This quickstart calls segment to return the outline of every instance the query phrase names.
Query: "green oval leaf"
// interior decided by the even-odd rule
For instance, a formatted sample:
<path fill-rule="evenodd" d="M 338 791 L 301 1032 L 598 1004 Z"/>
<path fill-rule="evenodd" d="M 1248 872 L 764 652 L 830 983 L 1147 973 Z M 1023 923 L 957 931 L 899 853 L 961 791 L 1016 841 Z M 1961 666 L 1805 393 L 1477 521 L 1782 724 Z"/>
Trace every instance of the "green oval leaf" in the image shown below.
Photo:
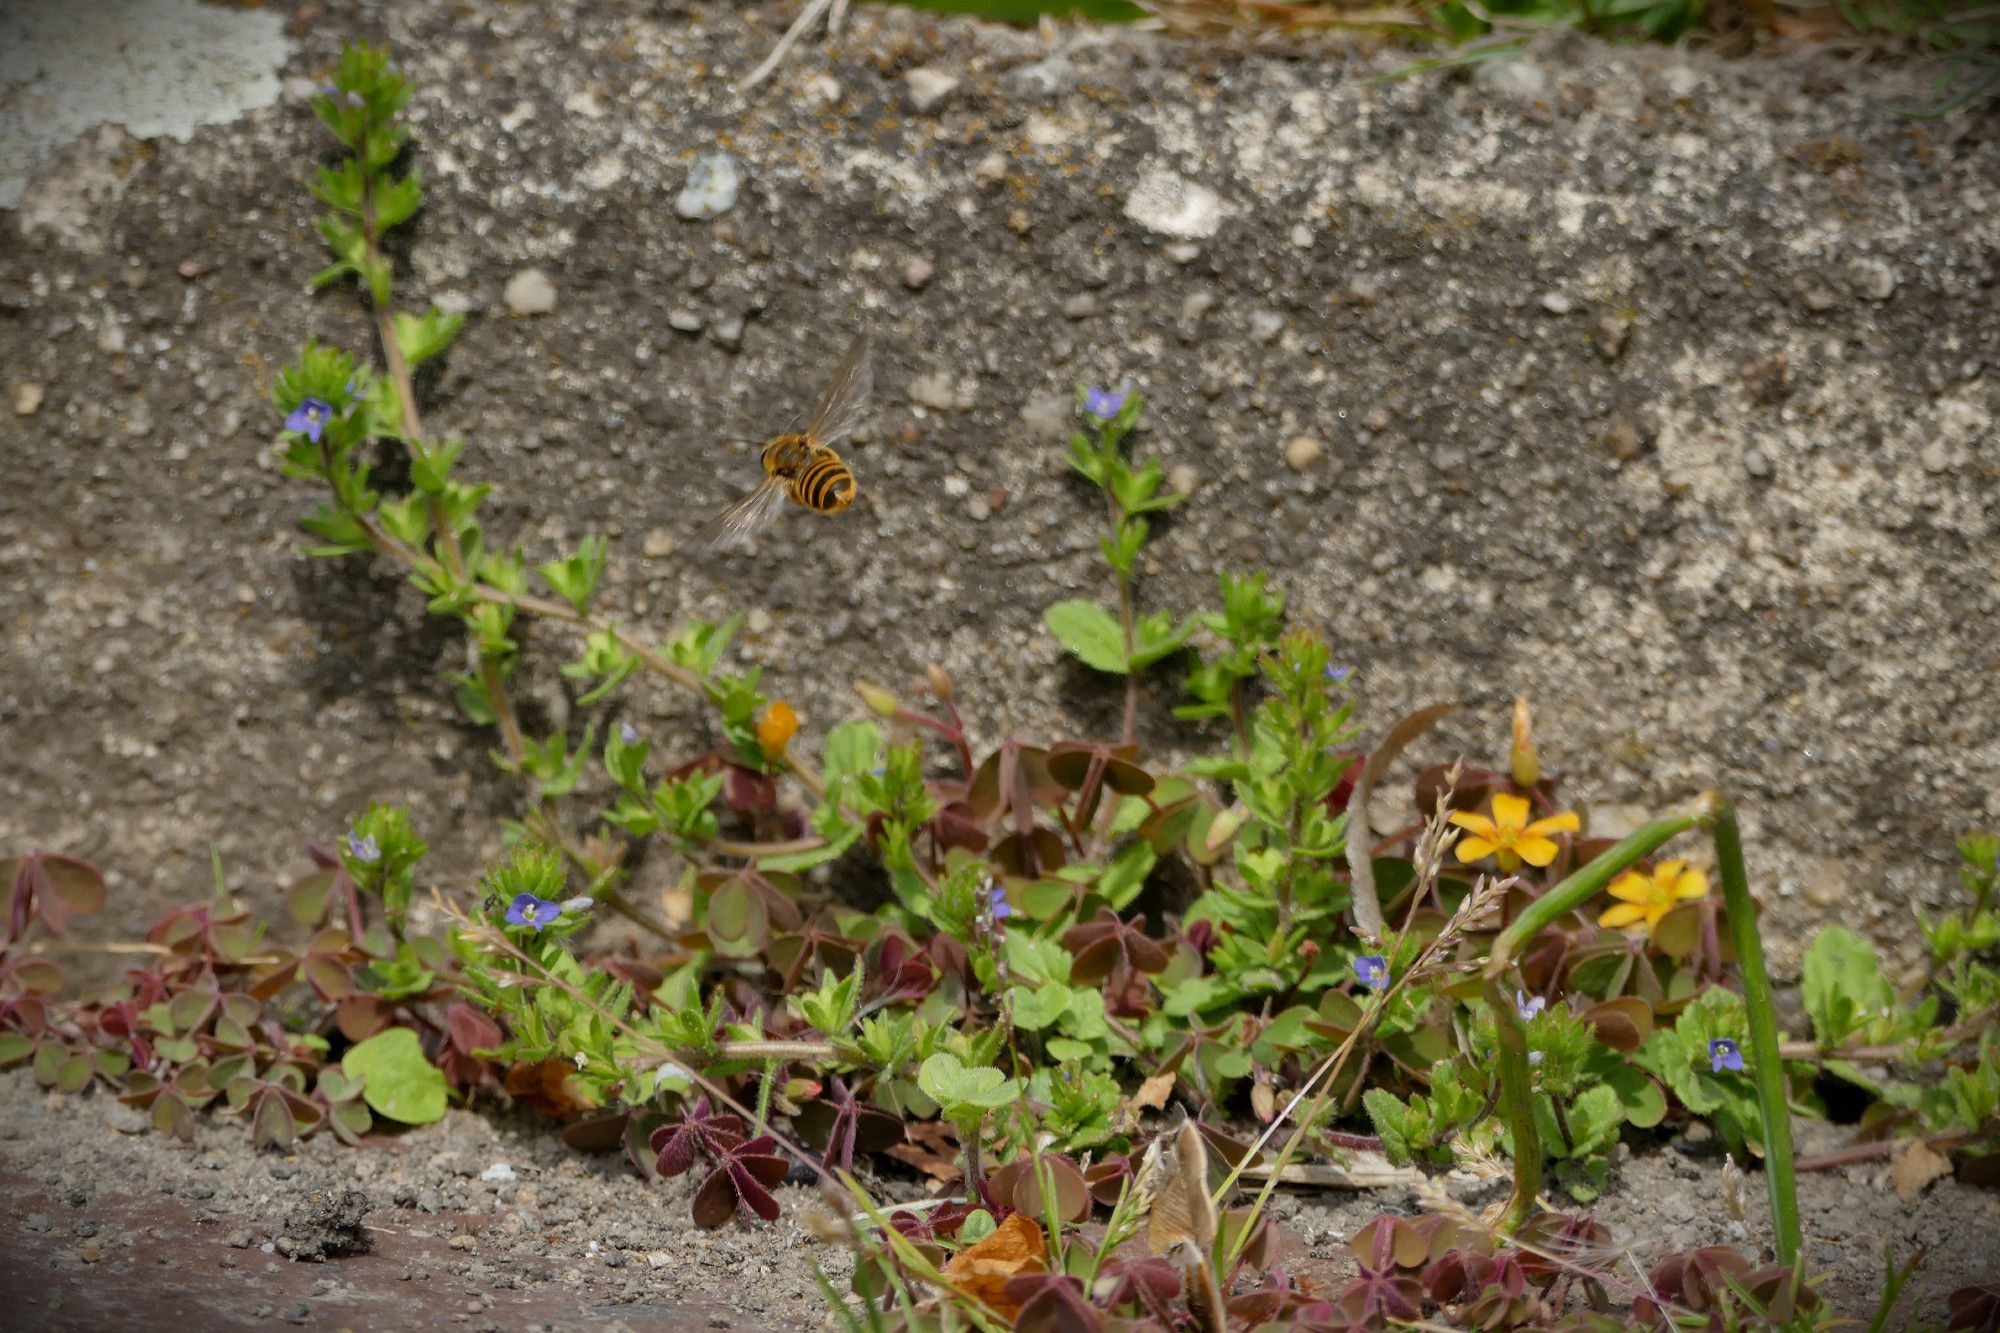
<path fill-rule="evenodd" d="M 425 1056 L 415 1031 L 397 1026 L 378 1033 L 350 1049 L 341 1063 L 342 1072 L 351 1080 L 361 1080 L 363 1098 L 376 1114 L 407 1124 L 430 1124 L 444 1117 L 447 1104 L 445 1077 Z"/>
<path fill-rule="evenodd" d="M 1045 614 L 1045 620 L 1051 630 L 1066 648 L 1094 669 L 1121 675 L 1129 672 L 1123 633 L 1118 621 L 1095 603 L 1079 599 L 1072 599 L 1050 606 Z"/>

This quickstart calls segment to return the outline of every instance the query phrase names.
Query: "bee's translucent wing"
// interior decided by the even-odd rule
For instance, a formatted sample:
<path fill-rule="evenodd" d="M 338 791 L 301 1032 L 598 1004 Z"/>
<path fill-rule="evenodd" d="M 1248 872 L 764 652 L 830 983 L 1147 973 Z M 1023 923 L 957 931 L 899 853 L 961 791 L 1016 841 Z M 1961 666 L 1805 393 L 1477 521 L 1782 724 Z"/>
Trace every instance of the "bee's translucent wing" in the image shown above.
<path fill-rule="evenodd" d="M 767 478 L 759 486 L 708 521 L 695 535 L 693 541 L 698 550 L 712 550 L 744 544 L 773 520 L 782 508 L 786 497 L 786 483 L 776 478 Z"/>
<path fill-rule="evenodd" d="M 805 431 L 817 444 L 833 445 L 855 428 L 866 409 L 872 386 L 872 366 L 866 334 L 857 338 L 835 372 L 821 404 Z"/>

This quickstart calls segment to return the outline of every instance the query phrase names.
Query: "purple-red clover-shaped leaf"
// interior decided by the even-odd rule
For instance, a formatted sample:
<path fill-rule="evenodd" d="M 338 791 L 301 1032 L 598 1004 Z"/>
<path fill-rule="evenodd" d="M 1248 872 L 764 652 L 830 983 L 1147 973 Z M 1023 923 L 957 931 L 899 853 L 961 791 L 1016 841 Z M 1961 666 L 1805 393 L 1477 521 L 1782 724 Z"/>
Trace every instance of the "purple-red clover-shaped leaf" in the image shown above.
<path fill-rule="evenodd" d="M 1017 1333 L 1098 1333 L 1103 1327 L 1102 1317 L 1085 1299 L 1080 1281 L 1069 1275 L 1041 1272 L 1017 1274 L 1007 1279 L 1002 1289 L 1002 1299 L 1020 1307 L 1011 1326 Z"/>
<path fill-rule="evenodd" d="M 852 1171 L 855 1152 L 879 1152 L 904 1140 L 903 1122 L 889 1113 L 856 1101 L 838 1076 L 830 1077 L 825 1098 L 802 1107 L 793 1122 L 803 1140 L 823 1153 L 823 1164 L 830 1170 Z"/>
<path fill-rule="evenodd" d="M 776 1140 L 767 1135 L 734 1146 L 725 1154 L 695 1196 L 692 1209 L 695 1223 L 705 1229 L 718 1228 L 734 1216 L 739 1203 L 766 1221 L 776 1221 L 781 1210 L 771 1190 L 784 1181 L 789 1169 L 784 1159 L 773 1152 Z"/>
<path fill-rule="evenodd" d="M 1142 913 L 1127 924 L 1110 907 L 1101 907 L 1092 920 L 1070 928 L 1062 937 L 1062 946 L 1072 954 L 1071 981 L 1080 984 L 1093 984 L 1112 976 L 1122 966 L 1150 975 L 1164 971 L 1170 960 L 1165 948 L 1144 933 L 1145 917 Z"/>
<path fill-rule="evenodd" d="M 2000 1329 L 2000 1280 L 1956 1289 L 1947 1296 L 1948 1333 L 1979 1333 L 1986 1330 Z"/>
<path fill-rule="evenodd" d="M 699 1151 L 719 1159 L 743 1145 L 746 1137 L 742 1120 L 733 1114 L 712 1114 L 707 1098 L 701 1098 L 685 1111 L 680 1121 L 661 1126 L 652 1133 L 648 1142 L 657 1155 L 656 1169 L 661 1176 L 671 1178 L 692 1169 Z"/>

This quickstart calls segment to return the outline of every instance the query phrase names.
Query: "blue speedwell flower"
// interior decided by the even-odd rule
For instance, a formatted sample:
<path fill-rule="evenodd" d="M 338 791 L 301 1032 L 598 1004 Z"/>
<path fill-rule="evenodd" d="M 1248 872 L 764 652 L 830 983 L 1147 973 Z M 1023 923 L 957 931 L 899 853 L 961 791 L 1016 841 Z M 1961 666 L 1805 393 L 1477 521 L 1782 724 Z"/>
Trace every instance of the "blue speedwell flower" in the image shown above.
<path fill-rule="evenodd" d="M 515 897 L 504 918 L 507 923 L 518 926 L 527 926 L 539 931 L 559 918 L 563 910 L 563 905 L 553 900 L 542 899 L 533 894 L 523 892 Z"/>
<path fill-rule="evenodd" d="M 1737 1041 L 1724 1037 L 1710 1039 L 1708 1050 L 1711 1063 L 1711 1071 L 1719 1073 L 1725 1070 L 1740 1072 L 1744 1069 L 1744 1060 Z"/>
<path fill-rule="evenodd" d="M 304 433 L 314 444 L 321 441 L 324 426 L 334 412 L 331 405 L 323 400 L 308 397 L 285 420 L 285 429 Z"/>
<path fill-rule="evenodd" d="M 1329 664 L 1325 669 L 1325 676 L 1334 683 L 1340 683 L 1346 680 L 1353 672 L 1353 667 L 1349 665 L 1337 665 Z"/>
<path fill-rule="evenodd" d="M 363 838 L 350 830 L 347 836 L 347 844 L 351 854 L 357 860 L 371 865 L 380 860 L 381 854 L 376 840 L 371 834 Z"/>
<path fill-rule="evenodd" d="M 1091 387 L 1086 389 L 1083 401 L 1083 412 L 1100 420 L 1108 421 L 1117 416 L 1127 399 L 1124 391 Z"/>
<path fill-rule="evenodd" d="M 997 921 L 1006 919 L 1013 914 L 1013 909 L 1007 899 L 1004 886 L 994 886 L 990 892 L 989 901 L 993 918 Z"/>
<path fill-rule="evenodd" d="M 640 735 L 636 728 L 629 722 L 620 722 L 619 734 L 621 742 L 628 747 L 637 745 L 640 740 Z"/>
<path fill-rule="evenodd" d="M 1530 996 L 1517 989 L 1516 998 L 1517 1013 L 1523 1022 L 1531 1022 L 1545 1010 L 1547 1003 L 1546 998 L 1538 995 Z"/>
<path fill-rule="evenodd" d="M 1381 955 L 1364 955 L 1356 958 L 1353 963 L 1353 969 L 1357 979 L 1363 986 L 1371 990 L 1380 990 L 1389 981 L 1389 970 L 1385 958 Z"/>

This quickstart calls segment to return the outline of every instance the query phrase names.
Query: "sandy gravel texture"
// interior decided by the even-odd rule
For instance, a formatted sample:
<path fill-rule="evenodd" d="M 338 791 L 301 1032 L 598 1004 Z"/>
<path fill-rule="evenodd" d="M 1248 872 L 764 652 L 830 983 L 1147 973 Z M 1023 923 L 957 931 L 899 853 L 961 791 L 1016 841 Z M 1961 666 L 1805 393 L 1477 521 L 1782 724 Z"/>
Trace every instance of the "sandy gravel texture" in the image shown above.
<path fill-rule="evenodd" d="M 618 1158 L 575 1155 L 535 1117 L 452 1112 L 442 1123 L 345 1149 L 325 1135 L 288 1154 L 252 1152 L 240 1122 L 205 1121 L 191 1146 L 144 1131 L 146 1117 L 107 1098 L 42 1094 L 24 1070 L 0 1074 L 0 1175 L 11 1203 L 0 1223 L 0 1273 L 22 1297 L 26 1331 L 104 1328 L 108 1310 L 122 1317 L 202 1309 L 205 1327 L 499 1328 L 788 1329 L 826 1326 L 812 1277 L 815 1263 L 843 1290 L 853 1263 L 846 1251 L 817 1243 L 798 1221 L 815 1197 L 792 1186 L 779 1191 L 788 1213 L 776 1225 L 697 1232 L 687 1215 L 695 1180 L 644 1182 Z M 2000 1271 L 2000 1200 L 1946 1178 L 1906 1207 L 1877 1164 L 1801 1176 L 1801 1212 L 1813 1267 L 1834 1310 L 1865 1320 L 1873 1314 L 1883 1250 L 1929 1252 L 1891 1328 L 1941 1316 L 1945 1293 Z M 1668 1250 L 1723 1243 L 1754 1250 L 1769 1243 L 1761 1176 L 1746 1180 L 1744 1224 L 1727 1215 L 1719 1155 L 1710 1141 L 1619 1157 L 1610 1192 L 1595 1211 L 1619 1245 L 1624 1290 Z M 1280 1255 L 1289 1268 L 1331 1291 L 1355 1273 L 1345 1241 L 1377 1212 L 1413 1213 L 1417 1199 L 1407 1190 L 1276 1195 L 1272 1211 L 1289 1236 Z M 368 1248 L 305 1261 L 331 1213 L 353 1223 Z M 1451 1186 L 1471 1206 L 1491 1204 L 1506 1184 Z M 1824 1127 L 1801 1125 L 1806 1151 L 1828 1143 Z"/>

